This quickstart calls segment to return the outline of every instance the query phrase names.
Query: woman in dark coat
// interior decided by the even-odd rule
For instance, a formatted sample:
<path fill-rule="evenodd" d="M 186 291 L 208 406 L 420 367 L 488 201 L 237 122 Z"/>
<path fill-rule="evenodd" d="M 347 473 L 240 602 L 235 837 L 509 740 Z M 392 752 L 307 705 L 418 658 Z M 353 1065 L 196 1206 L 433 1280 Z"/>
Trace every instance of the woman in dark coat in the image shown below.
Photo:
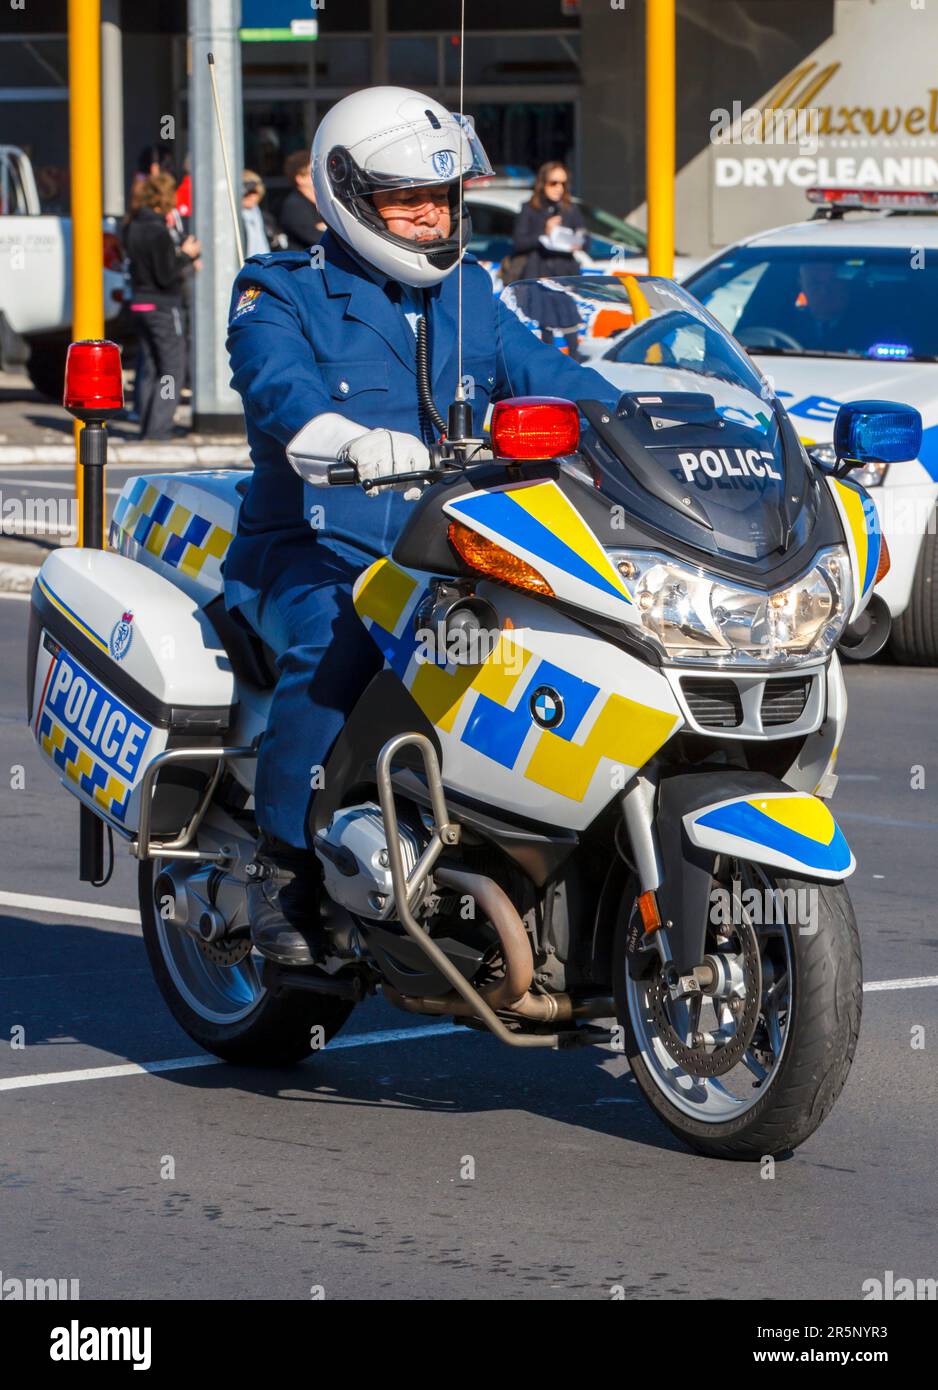
<path fill-rule="evenodd" d="M 532 197 L 519 213 L 514 228 L 513 255 L 528 254 L 523 277 L 527 279 L 575 275 L 579 273 L 579 265 L 571 250 L 561 250 L 544 245 L 560 227 L 567 229 L 573 236 L 565 239 L 576 245 L 584 240 L 585 222 L 579 207 L 571 201 L 569 187 L 569 176 L 563 163 L 554 161 L 543 164 L 538 171 Z"/>
<path fill-rule="evenodd" d="M 167 440 L 172 437 L 173 418 L 185 378 L 185 346 L 183 312 L 183 277 L 192 270 L 200 252 L 199 241 L 187 235 L 177 249 L 166 223 L 174 206 L 175 182 L 169 174 L 158 174 L 143 181 L 135 191 L 134 206 L 125 228 L 125 247 L 129 260 L 132 291 L 131 309 L 141 349 L 138 365 L 139 380 L 137 392 L 141 438 Z"/>
<path fill-rule="evenodd" d="M 522 276 L 525 280 L 577 276 L 581 270 L 572 249 L 579 249 L 585 239 L 585 222 L 579 207 L 571 201 L 569 187 L 569 175 L 563 163 L 552 161 L 542 165 L 538 171 L 532 197 L 519 213 L 514 228 L 513 256 L 527 255 Z M 526 292 L 525 311 L 540 322 L 542 339 L 550 343 L 557 337 L 565 338 L 568 351 L 575 355 L 580 322 L 575 304 L 566 294 L 545 288 Z M 562 249 L 550 242 L 563 242 L 568 249 Z"/>

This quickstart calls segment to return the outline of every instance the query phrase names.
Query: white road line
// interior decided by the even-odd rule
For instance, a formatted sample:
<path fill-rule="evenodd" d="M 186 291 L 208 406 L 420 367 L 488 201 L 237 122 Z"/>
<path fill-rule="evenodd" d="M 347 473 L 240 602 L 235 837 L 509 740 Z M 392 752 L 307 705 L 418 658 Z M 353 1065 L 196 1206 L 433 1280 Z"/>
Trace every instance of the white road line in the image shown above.
<path fill-rule="evenodd" d="M 177 1070 L 219 1064 L 221 1059 L 210 1056 L 172 1059 L 151 1063 L 132 1063 L 95 1068 L 11 1077 L 0 1079 L 0 1091 L 23 1089 L 51 1085 Z"/>
<path fill-rule="evenodd" d="M 864 993 L 891 990 L 903 990 L 938 986 L 938 975 L 928 977 L 912 977 L 901 979 L 865 982 L 863 988 Z"/>
<path fill-rule="evenodd" d="M 24 602 L 29 602 L 31 595 L 27 593 L 8 592 L 0 590 L 0 599 Z"/>
<path fill-rule="evenodd" d="M 173 458 L 146 457 L 124 458 L 114 451 L 129 448 L 140 452 L 140 444 L 127 440 L 111 442 L 107 469 L 109 474 L 119 471 L 138 472 L 186 471 L 191 467 L 212 469 L 222 466 L 250 469 L 247 443 L 225 445 L 186 445 L 183 458 L 175 449 Z M 68 471 L 74 473 L 75 465 L 73 445 L 48 445 L 48 449 L 68 450 L 70 457 L 66 460 L 57 455 L 52 462 L 34 458 L 35 450 L 33 446 L 0 446 L 0 473 L 22 470 L 24 466 L 35 467 L 37 474 L 49 472 Z M 236 451 L 238 458 L 236 464 L 220 462 L 212 451 L 205 459 L 197 457 L 201 450 L 220 451 L 226 455 Z M 4 451 L 16 449 L 19 456 L 11 460 Z M 36 481 L 47 481 L 40 477 Z"/>
<path fill-rule="evenodd" d="M 0 1091 L 20 1089 L 82 1081 L 104 1079 L 217 1065 L 221 1059 L 206 1055 L 145 1063 L 130 1063 L 104 1067 L 0 1079 Z M 134 910 L 73 900 L 7 892 L 0 892 L 0 905 L 40 911 L 54 911 L 65 915 L 139 923 L 139 914 Z M 327 1045 L 327 1051 L 402 1042 L 457 1033 L 467 1035 L 466 1028 L 448 1023 L 439 1023 L 416 1029 L 391 1029 L 356 1035 L 340 1036 Z M 863 993 L 938 987 L 938 975 L 864 982 Z"/>
<path fill-rule="evenodd" d="M 17 486 L 32 489 L 36 494 L 41 489 L 52 489 L 74 491 L 74 481 L 59 482 L 48 479 L 29 479 L 14 477 L 4 477 L 5 486 Z M 105 494 L 119 496 L 122 490 L 121 488 L 105 488 Z"/>
<path fill-rule="evenodd" d="M 140 925 L 140 914 L 135 910 L 90 902 L 10 892 L 0 892 L 0 907 L 10 907 L 33 911 L 57 912 L 63 915 L 130 923 Z"/>
<path fill-rule="evenodd" d="M 223 1059 L 206 1055 L 144 1063 L 130 1063 L 96 1068 L 12 1077 L 0 1079 L 0 1091 L 5 1091 L 84 1081 L 166 1072 L 219 1065 Z M 358 1035 L 340 1036 L 325 1046 L 327 1051 L 418 1040 L 425 1038 L 468 1032 L 465 1028 L 449 1024 L 436 1024 L 417 1029 L 393 1029 Z"/>
<path fill-rule="evenodd" d="M 104 1067 L 0 1078 L 0 1092 L 76 1082 L 152 1074 L 219 1065 L 223 1060 L 207 1054 L 199 1056 L 171 1059 L 147 1063 L 128 1063 Z M 358 1035 L 340 1036 L 325 1046 L 327 1051 L 421 1040 L 426 1038 L 459 1034 L 470 1036 L 470 1029 L 447 1023 L 439 1023 L 416 1029 L 388 1029 Z M 867 982 L 863 992 L 932 987 L 938 986 L 938 976 Z"/>
<path fill-rule="evenodd" d="M 87 1081 L 153 1074 L 220 1065 L 223 1059 L 207 1055 L 170 1059 L 146 1063 L 130 1063 L 94 1068 L 0 1078 L 0 1092 Z M 387 1029 L 358 1035 L 338 1036 L 323 1049 L 329 1051 L 413 1041 L 459 1033 L 465 1036 L 472 1036 L 471 1030 L 445 1022 L 415 1029 Z M 908 989 L 938 986 L 938 976 L 867 982 L 864 986 L 864 992 Z"/>

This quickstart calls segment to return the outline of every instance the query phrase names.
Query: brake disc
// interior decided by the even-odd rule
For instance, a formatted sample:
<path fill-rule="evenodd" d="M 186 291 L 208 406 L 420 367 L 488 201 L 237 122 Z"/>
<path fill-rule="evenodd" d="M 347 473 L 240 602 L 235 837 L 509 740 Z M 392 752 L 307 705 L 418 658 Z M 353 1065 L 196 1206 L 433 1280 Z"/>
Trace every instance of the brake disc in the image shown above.
<path fill-rule="evenodd" d="M 209 961 L 216 965 L 228 967 L 234 966 L 240 963 L 250 954 L 252 947 L 250 937 L 245 935 L 213 942 L 208 942 L 197 937 L 197 943 L 200 951 Z"/>
<path fill-rule="evenodd" d="M 727 1042 L 718 1044 L 709 1051 L 705 1041 L 689 1046 L 676 1032 L 669 1017 L 670 992 L 659 967 L 650 983 L 649 996 L 659 1036 L 668 1053 L 688 1074 L 699 1077 L 715 1077 L 725 1074 L 741 1061 L 752 1041 L 760 1016 L 762 989 L 761 958 L 757 936 L 751 924 L 744 922 L 733 927 L 740 943 L 740 960 L 745 988 L 741 1008 L 734 1013 L 735 1032 Z"/>

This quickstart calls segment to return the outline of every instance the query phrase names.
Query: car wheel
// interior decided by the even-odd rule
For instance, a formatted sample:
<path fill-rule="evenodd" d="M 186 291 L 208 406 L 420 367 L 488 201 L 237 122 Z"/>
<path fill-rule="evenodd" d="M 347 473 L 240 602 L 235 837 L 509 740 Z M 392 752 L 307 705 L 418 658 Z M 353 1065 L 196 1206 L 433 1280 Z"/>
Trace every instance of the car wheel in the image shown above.
<path fill-rule="evenodd" d="M 938 665 L 938 535 L 931 528 L 924 537 L 916 568 L 908 607 L 893 624 L 890 640 L 890 651 L 896 661 L 904 665 L 929 666 Z"/>

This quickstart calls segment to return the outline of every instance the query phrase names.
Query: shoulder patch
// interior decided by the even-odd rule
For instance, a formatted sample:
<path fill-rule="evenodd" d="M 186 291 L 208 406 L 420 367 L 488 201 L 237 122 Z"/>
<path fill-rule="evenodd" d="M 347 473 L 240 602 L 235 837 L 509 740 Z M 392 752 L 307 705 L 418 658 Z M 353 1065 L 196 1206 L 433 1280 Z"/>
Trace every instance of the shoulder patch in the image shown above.
<path fill-rule="evenodd" d="M 248 286 L 241 294 L 233 311 L 232 319 L 235 320 L 256 309 L 262 291 L 259 286 Z"/>

